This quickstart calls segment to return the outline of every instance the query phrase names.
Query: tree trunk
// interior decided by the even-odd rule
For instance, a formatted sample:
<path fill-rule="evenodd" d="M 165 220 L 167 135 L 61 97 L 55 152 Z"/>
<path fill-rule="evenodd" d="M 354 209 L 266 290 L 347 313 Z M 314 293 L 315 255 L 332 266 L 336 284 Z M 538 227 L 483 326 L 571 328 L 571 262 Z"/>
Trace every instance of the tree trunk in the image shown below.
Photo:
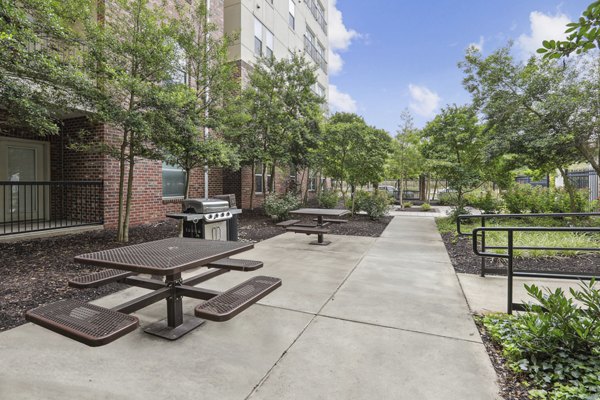
<path fill-rule="evenodd" d="M 271 166 L 271 178 L 270 191 L 271 193 L 275 193 L 275 184 L 276 170 L 276 166 L 274 161 Z"/>
<path fill-rule="evenodd" d="M 251 168 L 251 189 L 250 193 L 249 206 L 250 210 L 253 210 L 253 202 L 255 190 L 255 163 L 253 160 Z"/>
<path fill-rule="evenodd" d="M 351 200 L 352 198 L 351 205 L 351 215 L 354 215 L 355 213 L 355 187 L 352 183 L 351 186 Z"/>
<path fill-rule="evenodd" d="M 404 190 L 405 186 L 404 181 L 402 178 L 398 180 L 399 188 L 399 199 L 400 207 L 403 208 L 404 208 L 404 202 L 403 198 Z"/>
<path fill-rule="evenodd" d="M 133 133 L 130 133 L 129 158 L 129 166 L 127 186 L 127 191 L 125 211 L 125 216 L 123 222 L 123 242 L 128 242 L 129 237 L 128 236 L 130 214 L 131 208 L 131 204 L 133 188 L 134 169 L 135 161 L 135 145 L 133 139 Z"/>
<path fill-rule="evenodd" d="M 262 189 L 263 199 L 265 199 L 267 192 L 267 182 L 266 173 L 267 167 L 265 163 L 263 163 L 262 166 Z"/>
<path fill-rule="evenodd" d="M 125 132 L 123 135 L 123 141 L 121 145 L 120 152 L 119 164 L 120 170 L 119 177 L 118 200 L 118 210 L 117 233 L 117 239 L 119 242 L 123 242 L 123 211 L 124 189 L 125 180 L 124 177 L 125 171 L 126 151 L 128 142 L 127 138 L 129 133 Z"/>
<path fill-rule="evenodd" d="M 439 183 L 438 179 L 435 179 L 434 187 L 433 192 L 431 198 L 432 201 L 435 197 L 437 193 L 438 181 Z"/>
<path fill-rule="evenodd" d="M 567 170 L 560 167 L 559 168 L 558 167 L 559 171 L 560 172 L 564 182 L 565 188 L 569 196 L 570 210 L 572 212 L 577 212 L 576 195 L 576 191 L 569 179 Z"/>

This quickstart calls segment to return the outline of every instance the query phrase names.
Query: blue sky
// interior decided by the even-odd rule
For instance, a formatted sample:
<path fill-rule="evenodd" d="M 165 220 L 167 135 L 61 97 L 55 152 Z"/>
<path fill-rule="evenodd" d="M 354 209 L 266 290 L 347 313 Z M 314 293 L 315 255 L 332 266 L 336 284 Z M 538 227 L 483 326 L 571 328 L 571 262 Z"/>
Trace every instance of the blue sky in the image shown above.
<path fill-rule="evenodd" d="M 334 110 L 357 112 L 370 124 L 394 134 L 399 123 L 399 115 L 403 109 L 409 108 L 419 128 L 432 119 L 439 108 L 452 103 L 463 104 L 469 102 L 470 96 L 462 87 L 463 74 L 456 65 L 464 57 L 465 49 L 471 44 L 478 45 L 486 56 L 512 39 L 515 43 L 514 50 L 516 56 L 524 59 L 539 46 L 543 38 L 560 38 L 568 21 L 578 18 L 591 0 L 571 0 L 560 2 L 543 0 L 372 0 L 368 2 L 355 0 L 329 0 L 330 76 L 330 109 Z"/>

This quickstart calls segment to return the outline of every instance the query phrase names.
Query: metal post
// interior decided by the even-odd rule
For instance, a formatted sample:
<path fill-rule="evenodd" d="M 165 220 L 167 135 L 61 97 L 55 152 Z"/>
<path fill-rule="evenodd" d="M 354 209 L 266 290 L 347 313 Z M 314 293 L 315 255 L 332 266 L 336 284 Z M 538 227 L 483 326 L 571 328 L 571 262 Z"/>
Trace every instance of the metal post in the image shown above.
<path fill-rule="evenodd" d="M 486 259 L 486 257 L 482 257 L 481 260 L 481 268 L 480 275 L 481 277 L 485 277 Z M 485 253 L 486 249 L 485 248 L 485 230 L 484 230 L 480 233 L 482 234 L 481 239 L 482 249 L 482 253 Z M 485 217 L 481 217 L 481 227 L 485 227 Z"/>
<path fill-rule="evenodd" d="M 513 231 L 508 229 L 508 259 L 507 282 L 508 289 L 507 298 L 507 313 L 512 315 L 513 307 L 513 247 Z"/>
<path fill-rule="evenodd" d="M 166 276 L 166 284 L 170 287 L 171 291 L 170 296 L 166 298 L 167 304 L 167 325 L 172 328 L 174 328 L 182 324 L 183 322 L 182 297 L 177 294 L 176 286 L 181 283 L 181 272 L 176 274 Z"/>
<path fill-rule="evenodd" d="M 323 225 L 323 217 L 322 215 L 318 215 L 317 220 L 317 225 L 320 227 L 324 226 Z M 318 236 L 318 242 L 319 244 L 323 244 L 323 234 L 319 233 Z"/>

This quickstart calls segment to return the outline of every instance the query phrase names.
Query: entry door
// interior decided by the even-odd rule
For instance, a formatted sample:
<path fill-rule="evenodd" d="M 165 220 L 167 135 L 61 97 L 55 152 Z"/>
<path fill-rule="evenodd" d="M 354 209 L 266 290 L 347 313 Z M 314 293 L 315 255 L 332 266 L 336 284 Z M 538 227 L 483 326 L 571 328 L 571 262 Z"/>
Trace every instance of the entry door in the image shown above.
<path fill-rule="evenodd" d="M 46 144 L 32 141 L 1 140 L 0 146 L 0 181 L 17 182 L 33 182 L 45 180 Z M 45 214 L 43 208 L 47 206 L 42 195 L 43 190 L 35 185 L 18 185 L 2 185 L 0 191 L 0 222 L 21 221 L 28 221 L 42 218 Z"/>

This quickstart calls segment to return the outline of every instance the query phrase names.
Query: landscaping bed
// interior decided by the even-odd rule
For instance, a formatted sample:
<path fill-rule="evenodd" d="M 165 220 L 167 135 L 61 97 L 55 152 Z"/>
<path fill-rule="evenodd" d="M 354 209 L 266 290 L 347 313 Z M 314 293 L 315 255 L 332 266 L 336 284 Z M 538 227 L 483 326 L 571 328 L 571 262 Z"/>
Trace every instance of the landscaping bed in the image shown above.
<path fill-rule="evenodd" d="M 0 332 L 25 323 L 23 315 L 26 310 L 61 299 L 77 299 L 88 301 L 101 297 L 128 286 L 115 283 L 98 288 L 82 289 L 74 289 L 67 286 L 67 282 L 70 278 L 95 272 L 102 269 L 75 263 L 73 257 L 80 254 L 119 247 L 125 245 L 115 240 L 116 234 L 114 230 L 98 230 L 84 233 L 12 242 L 0 242 L 0 251 L 3 260 L 0 264 L 0 273 L 3 277 L 0 281 Z M 260 213 L 244 211 L 239 220 L 239 240 L 258 242 L 286 232 L 285 230 Z M 334 224 L 329 227 L 332 234 L 364 236 L 379 236 L 392 218 L 386 216 L 374 222 L 365 216 L 359 215 L 349 219 L 348 224 Z M 176 221 L 169 220 L 161 223 L 138 226 L 131 229 L 129 245 L 176 236 L 178 232 Z"/>

